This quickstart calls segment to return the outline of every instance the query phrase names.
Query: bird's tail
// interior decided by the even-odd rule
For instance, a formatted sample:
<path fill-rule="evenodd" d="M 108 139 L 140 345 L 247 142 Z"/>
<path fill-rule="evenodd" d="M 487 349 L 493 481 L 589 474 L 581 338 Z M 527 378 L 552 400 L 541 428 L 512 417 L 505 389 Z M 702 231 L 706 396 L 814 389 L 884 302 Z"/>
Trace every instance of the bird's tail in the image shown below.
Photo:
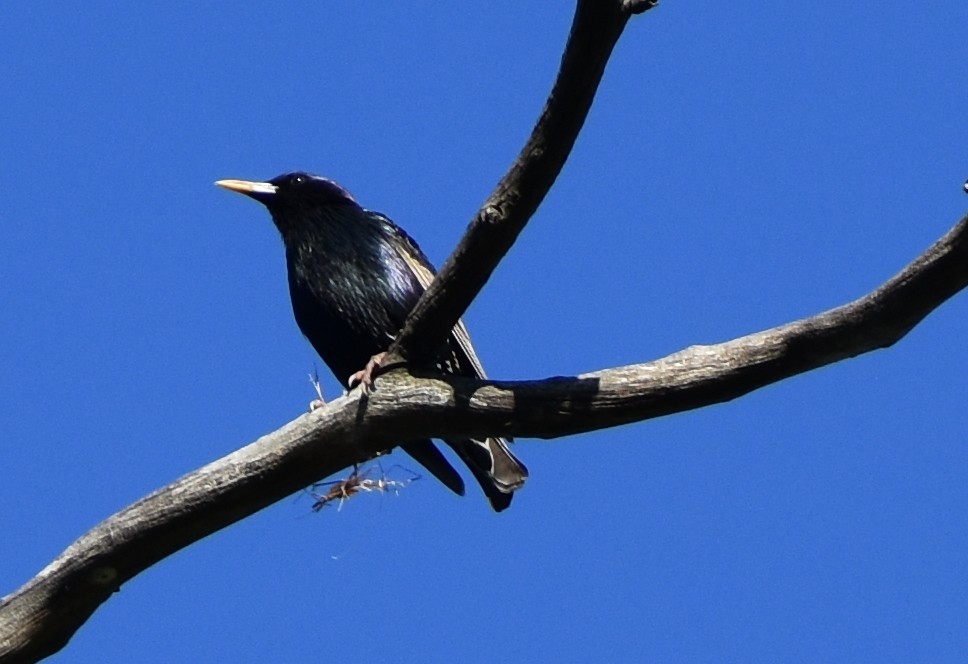
<path fill-rule="evenodd" d="M 510 451 L 505 440 L 501 438 L 488 438 L 484 440 L 472 439 L 453 439 L 444 441 L 452 447 L 468 467 L 482 488 L 494 510 L 500 512 L 510 505 L 513 492 L 522 487 L 528 476 L 527 468 Z"/>

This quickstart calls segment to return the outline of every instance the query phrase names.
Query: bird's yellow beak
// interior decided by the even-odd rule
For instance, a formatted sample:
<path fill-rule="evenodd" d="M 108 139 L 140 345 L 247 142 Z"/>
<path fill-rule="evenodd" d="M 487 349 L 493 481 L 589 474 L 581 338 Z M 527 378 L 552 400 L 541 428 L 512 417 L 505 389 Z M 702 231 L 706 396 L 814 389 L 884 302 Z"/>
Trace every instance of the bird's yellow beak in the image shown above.
<path fill-rule="evenodd" d="M 248 195 L 272 195 L 278 192 L 278 187 L 268 182 L 259 182 L 231 179 L 215 181 L 215 185 L 240 193 Z"/>

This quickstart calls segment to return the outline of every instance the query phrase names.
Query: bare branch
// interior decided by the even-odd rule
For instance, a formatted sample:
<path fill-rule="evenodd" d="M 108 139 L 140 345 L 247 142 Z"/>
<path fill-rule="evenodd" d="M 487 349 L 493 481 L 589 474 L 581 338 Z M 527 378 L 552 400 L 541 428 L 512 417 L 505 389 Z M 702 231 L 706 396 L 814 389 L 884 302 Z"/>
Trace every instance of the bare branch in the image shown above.
<path fill-rule="evenodd" d="M 517 159 L 475 216 L 461 241 L 410 315 L 389 352 L 411 362 L 415 366 L 426 364 L 486 282 L 544 198 L 560 172 L 584 123 L 613 48 L 632 13 L 641 13 L 657 3 L 648 1 L 579 0 L 569 37 L 556 81 L 532 134 Z"/>
<path fill-rule="evenodd" d="M 956 227 L 896 276 L 872 293 L 849 304 L 806 319 L 713 346 L 695 346 L 650 363 L 540 381 L 495 382 L 447 377 L 419 378 L 399 369 L 379 378 L 380 386 L 363 402 L 358 391 L 320 407 L 246 447 L 164 487 L 96 526 L 20 589 L 0 601 L 0 661 L 32 661 L 57 651 L 100 605 L 127 580 L 168 555 L 334 472 L 361 462 L 403 440 L 412 438 L 487 435 L 551 438 L 633 422 L 729 400 L 776 381 L 862 353 L 892 345 L 935 308 L 968 285 L 968 215 Z"/>
<path fill-rule="evenodd" d="M 382 410 L 365 407 L 356 396 L 329 404 L 225 458 L 184 477 L 118 513 L 83 536 L 24 587 L 0 601 L 0 661 L 34 661 L 59 650 L 102 602 L 128 579 L 177 550 L 248 515 L 317 480 L 393 446 L 402 432 L 395 429 L 392 441 L 384 432 Z M 533 133 L 514 165 L 482 207 L 459 246 L 409 318 L 392 351 L 419 366 L 437 348 L 486 281 L 549 190 L 567 158 L 586 117 L 611 52 L 631 14 L 639 13 L 655 3 L 624 0 L 579 0 L 557 80 Z"/>

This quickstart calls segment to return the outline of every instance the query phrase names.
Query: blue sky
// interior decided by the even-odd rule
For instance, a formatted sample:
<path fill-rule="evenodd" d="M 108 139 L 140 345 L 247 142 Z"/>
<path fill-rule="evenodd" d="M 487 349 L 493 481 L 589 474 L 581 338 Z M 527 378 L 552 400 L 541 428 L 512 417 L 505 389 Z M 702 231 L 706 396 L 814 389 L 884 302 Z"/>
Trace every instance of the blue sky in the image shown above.
<path fill-rule="evenodd" d="M 15 589 L 94 524 L 145 494 L 295 418 L 313 396 L 306 374 L 319 366 L 329 396 L 339 391 L 291 320 L 280 240 L 263 208 L 211 185 L 218 178 L 264 178 L 298 168 L 329 175 L 406 228 L 439 265 L 528 134 L 552 81 L 571 18 L 571 4 L 499 2 L 474 4 L 355 2 L 137 6 L 3 3 L 0 84 L 5 93 L 0 149 L 3 240 L 0 244 L 0 469 L 0 595 Z M 414 482 L 398 496 L 367 496 L 315 515 L 307 495 L 292 497 L 169 558 L 126 585 L 91 618 L 55 662 L 342 661 L 363 657 L 407 661 L 961 661 L 968 644 L 968 443 L 968 296 L 947 303 L 895 347 L 786 381 L 725 405 L 569 439 L 517 442 L 532 477 L 509 511 L 495 516 L 476 491 L 459 500 L 429 478 Z M 922 3 L 689 3 L 669 1 L 632 22 L 613 57 L 589 120 L 557 185 L 465 318 L 492 377 L 539 378 L 647 361 L 691 345 L 722 341 L 837 306 L 878 286 L 953 225 L 968 209 L 964 70 L 968 4 L 952 0 Z"/>

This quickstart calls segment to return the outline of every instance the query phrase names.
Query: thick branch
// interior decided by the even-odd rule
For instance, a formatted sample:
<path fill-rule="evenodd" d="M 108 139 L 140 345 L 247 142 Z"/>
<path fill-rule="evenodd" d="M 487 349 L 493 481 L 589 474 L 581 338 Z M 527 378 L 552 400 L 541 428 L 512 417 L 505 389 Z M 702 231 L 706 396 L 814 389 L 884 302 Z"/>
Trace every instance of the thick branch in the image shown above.
<path fill-rule="evenodd" d="M 458 246 L 444 264 L 435 280 L 415 307 L 390 351 L 417 366 L 425 364 L 440 346 L 460 317 L 483 287 L 550 189 L 565 163 L 589 111 L 609 57 L 631 14 L 640 13 L 655 5 L 658 0 L 579 0 L 569 37 L 556 81 L 532 134 L 517 159 L 475 216 Z"/>
<path fill-rule="evenodd" d="M 812 317 L 715 346 L 694 346 L 654 362 L 568 377 L 526 382 L 492 382 L 453 378 L 419 378 L 399 370 L 378 378 L 379 388 L 362 403 L 359 390 L 295 421 L 232 454 L 182 478 L 107 519 L 78 540 L 32 580 L 0 602 L 0 661 L 31 661 L 59 650 L 102 602 L 124 582 L 168 555 L 302 488 L 318 478 L 363 460 L 403 439 L 487 434 L 549 438 L 629 423 L 728 400 L 787 377 L 895 343 L 937 306 L 968 285 L 968 217 L 904 270 L 874 292 L 852 303 Z"/>
<path fill-rule="evenodd" d="M 0 661 L 33 661 L 59 650 L 100 604 L 125 581 L 169 554 L 254 512 L 317 479 L 388 448 L 402 438 L 387 439 L 380 409 L 364 409 L 352 399 L 343 399 L 312 416 L 306 416 L 243 449 L 173 483 L 108 519 L 77 541 L 27 585 L 0 601 Z M 586 117 L 609 56 L 630 15 L 640 13 L 656 3 L 652 0 L 578 0 L 577 10 L 557 81 L 539 120 L 521 155 L 471 224 L 463 240 L 419 303 L 391 350 L 418 366 L 437 348 L 481 288 L 553 184 L 566 159 Z"/>

